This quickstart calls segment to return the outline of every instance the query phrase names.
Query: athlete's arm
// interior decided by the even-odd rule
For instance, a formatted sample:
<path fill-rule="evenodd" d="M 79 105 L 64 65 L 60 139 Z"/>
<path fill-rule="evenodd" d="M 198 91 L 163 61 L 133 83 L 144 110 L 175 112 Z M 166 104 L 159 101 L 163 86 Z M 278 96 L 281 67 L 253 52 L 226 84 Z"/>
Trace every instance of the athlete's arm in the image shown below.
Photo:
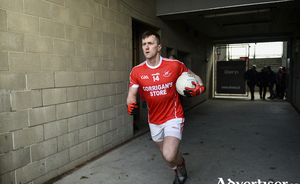
<path fill-rule="evenodd" d="M 129 105 L 131 103 L 136 102 L 138 91 L 139 88 L 129 87 L 128 95 L 127 100 L 127 105 Z"/>
<path fill-rule="evenodd" d="M 136 102 L 137 92 L 138 94 L 138 88 L 136 88 L 130 87 L 129 90 L 127 100 L 127 111 L 129 115 L 135 115 L 137 112 L 138 106 Z"/>
<path fill-rule="evenodd" d="M 190 70 L 188 70 L 188 74 L 192 74 L 197 80 L 199 85 L 202 86 L 203 86 L 203 83 L 200 77 Z"/>

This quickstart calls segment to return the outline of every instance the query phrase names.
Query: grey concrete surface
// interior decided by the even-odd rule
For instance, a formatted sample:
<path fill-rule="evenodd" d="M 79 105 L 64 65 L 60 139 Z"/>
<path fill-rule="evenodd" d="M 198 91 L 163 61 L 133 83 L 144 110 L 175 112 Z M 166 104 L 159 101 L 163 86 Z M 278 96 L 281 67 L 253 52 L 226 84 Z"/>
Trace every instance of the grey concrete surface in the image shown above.
<path fill-rule="evenodd" d="M 251 101 L 247 99 L 211 99 L 190 110 L 185 113 L 186 119 L 181 147 L 180 150 L 184 155 L 186 162 L 188 173 L 188 178 L 185 184 L 238 184 L 243 184 L 259 184 L 257 183 L 266 184 L 300 183 L 300 116 L 296 110 L 287 102 L 283 100 L 268 100 L 264 101 L 260 100 Z M 114 150 L 93 162 L 86 165 L 78 170 L 56 182 L 56 184 L 166 184 L 173 184 L 174 176 L 174 171 L 165 164 L 156 145 L 151 140 L 150 133 L 147 133 Z"/>

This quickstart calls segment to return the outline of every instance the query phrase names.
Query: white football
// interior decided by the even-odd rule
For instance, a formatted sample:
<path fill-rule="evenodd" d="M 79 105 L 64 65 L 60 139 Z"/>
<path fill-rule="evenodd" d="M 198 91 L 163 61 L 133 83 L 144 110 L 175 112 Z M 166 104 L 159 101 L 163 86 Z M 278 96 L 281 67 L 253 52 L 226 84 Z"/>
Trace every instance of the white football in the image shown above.
<path fill-rule="evenodd" d="M 194 85 L 190 82 L 195 81 L 197 84 L 198 82 L 194 76 L 190 74 L 183 74 L 179 77 L 178 78 L 176 82 L 176 89 L 179 94 L 183 96 L 185 96 L 183 91 L 185 90 L 185 87 L 191 88 L 195 88 L 195 85 Z"/>

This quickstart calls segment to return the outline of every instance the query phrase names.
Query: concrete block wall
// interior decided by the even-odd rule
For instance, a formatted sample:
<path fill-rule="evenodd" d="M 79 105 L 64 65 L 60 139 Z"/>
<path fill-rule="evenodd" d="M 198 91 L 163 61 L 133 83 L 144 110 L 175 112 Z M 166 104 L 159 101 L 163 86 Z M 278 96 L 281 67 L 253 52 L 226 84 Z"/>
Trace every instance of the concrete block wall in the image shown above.
<path fill-rule="evenodd" d="M 33 184 L 42 183 L 73 168 L 131 138 L 133 134 L 132 119 L 126 112 L 126 102 L 129 74 L 132 65 L 131 26 L 131 16 L 122 13 L 122 4 L 116 0 L 0 0 L 0 183 L 29 183 Z"/>

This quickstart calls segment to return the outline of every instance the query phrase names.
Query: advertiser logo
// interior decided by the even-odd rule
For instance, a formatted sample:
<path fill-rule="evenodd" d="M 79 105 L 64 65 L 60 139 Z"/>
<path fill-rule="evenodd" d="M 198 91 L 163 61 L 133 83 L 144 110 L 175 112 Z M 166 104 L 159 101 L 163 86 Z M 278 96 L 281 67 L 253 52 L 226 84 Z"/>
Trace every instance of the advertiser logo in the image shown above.
<path fill-rule="evenodd" d="M 228 177 L 227 181 L 222 178 L 218 178 L 218 183 L 216 184 L 298 184 L 296 181 L 296 183 L 285 181 L 263 181 L 259 179 L 258 179 L 255 181 L 234 181 L 229 178 Z"/>
<path fill-rule="evenodd" d="M 142 79 L 148 79 L 150 78 L 146 75 L 142 75 L 141 78 Z"/>
<path fill-rule="evenodd" d="M 167 95 L 167 89 L 172 88 L 173 84 L 171 81 L 170 83 L 160 84 L 161 85 L 147 86 L 143 86 L 143 91 L 148 92 L 150 92 L 150 96 L 152 97 L 157 96 Z"/>

